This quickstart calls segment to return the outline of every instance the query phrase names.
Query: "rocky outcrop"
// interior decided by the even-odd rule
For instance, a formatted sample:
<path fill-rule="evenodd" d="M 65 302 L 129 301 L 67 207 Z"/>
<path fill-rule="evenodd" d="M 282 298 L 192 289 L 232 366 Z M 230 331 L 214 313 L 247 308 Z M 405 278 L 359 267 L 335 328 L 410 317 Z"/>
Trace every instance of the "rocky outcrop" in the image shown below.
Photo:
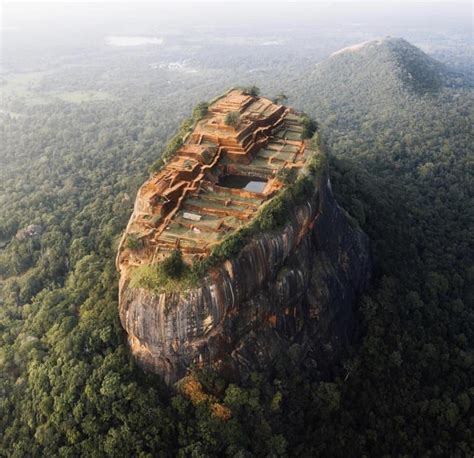
<path fill-rule="evenodd" d="M 163 376 L 167 383 L 172 383 L 183 377 L 191 365 L 211 365 L 241 377 L 251 370 L 268 368 L 281 349 L 293 342 L 298 342 L 318 352 L 318 348 L 331 348 L 332 355 L 337 356 L 339 349 L 351 339 L 355 329 L 354 306 L 356 295 L 368 285 L 371 269 L 367 237 L 350 220 L 334 199 L 326 172 L 316 180 L 314 193 L 305 203 L 291 209 L 287 224 L 280 230 L 261 234 L 253 238 L 234 259 L 229 259 L 211 270 L 199 287 L 192 290 L 158 294 L 146 289 L 131 288 L 129 276 L 122 275 L 120 281 L 120 319 L 127 332 L 131 350 L 140 365 Z"/>

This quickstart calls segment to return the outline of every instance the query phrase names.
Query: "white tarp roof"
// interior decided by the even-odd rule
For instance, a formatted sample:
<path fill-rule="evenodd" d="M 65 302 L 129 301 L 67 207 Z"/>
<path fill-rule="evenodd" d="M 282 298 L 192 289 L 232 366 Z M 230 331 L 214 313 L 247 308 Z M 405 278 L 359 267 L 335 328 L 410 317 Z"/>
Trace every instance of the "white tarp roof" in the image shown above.
<path fill-rule="evenodd" d="M 188 219 L 194 221 L 200 221 L 200 220 L 202 216 L 194 213 L 184 212 L 183 214 L 183 218 Z"/>

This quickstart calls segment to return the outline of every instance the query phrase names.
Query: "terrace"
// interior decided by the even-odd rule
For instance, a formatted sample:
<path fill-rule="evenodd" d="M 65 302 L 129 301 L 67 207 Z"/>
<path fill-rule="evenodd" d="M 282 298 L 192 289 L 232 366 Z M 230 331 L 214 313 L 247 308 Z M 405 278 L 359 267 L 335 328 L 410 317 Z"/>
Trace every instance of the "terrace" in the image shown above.
<path fill-rule="evenodd" d="M 146 182 L 139 191 L 134 212 L 127 228 L 127 234 L 141 241 L 141 249 L 134 250 L 121 246 L 118 262 L 122 265 L 139 265 L 162 260 L 174 249 L 179 248 L 187 262 L 192 262 L 209 254 L 213 247 L 234 231 L 251 221 L 256 215 L 262 204 L 273 196 L 285 185 L 276 177 L 282 168 L 303 168 L 306 158 L 306 150 L 298 115 L 291 109 L 272 103 L 269 99 L 249 95 L 240 90 L 231 90 L 210 106 L 208 112 L 195 126 L 175 155 L 162 169 L 159 173 Z M 239 120 L 235 128 L 225 124 L 225 115 L 230 112 L 238 112 Z"/>

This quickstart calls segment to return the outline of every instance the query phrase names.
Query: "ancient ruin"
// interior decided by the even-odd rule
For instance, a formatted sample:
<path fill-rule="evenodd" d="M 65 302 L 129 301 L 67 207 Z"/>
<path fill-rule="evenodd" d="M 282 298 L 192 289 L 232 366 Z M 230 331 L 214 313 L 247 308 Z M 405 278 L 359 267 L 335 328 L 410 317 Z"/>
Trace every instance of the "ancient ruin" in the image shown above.
<path fill-rule="evenodd" d="M 302 136 L 303 128 L 296 113 L 290 108 L 273 103 L 270 99 L 250 95 L 234 88 L 209 106 L 207 114 L 197 122 L 176 153 L 162 169 L 142 186 L 138 194 L 135 208 L 126 231 L 127 237 L 133 237 L 140 249 L 128 249 L 125 237 L 122 241 L 117 262 L 119 270 L 133 266 L 158 262 L 168 255 L 170 250 L 179 249 L 187 262 L 202 258 L 225 237 L 252 219 L 264 201 L 272 197 L 283 185 L 277 174 L 283 168 L 302 169 L 309 154 Z M 225 122 L 229 112 L 234 115 L 233 125 Z"/>
<path fill-rule="evenodd" d="M 327 364 L 350 339 L 354 328 L 353 305 L 355 295 L 364 288 L 371 276 L 366 236 L 350 223 L 333 198 L 323 152 L 316 137 L 310 140 L 309 119 L 284 106 L 234 88 L 213 102 L 180 131 L 167 147 L 164 166 L 140 188 L 131 218 L 119 247 L 116 266 L 120 272 L 119 313 L 134 358 L 145 369 L 160 374 L 167 383 L 173 383 L 185 376 L 190 367 L 210 366 L 234 378 L 246 377 L 253 369 L 264 370 L 291 344 L 298 341 L 306 350 L 321 356 L 320 364 Z M 178 273 L 167 269 L 179 265 Z"/>

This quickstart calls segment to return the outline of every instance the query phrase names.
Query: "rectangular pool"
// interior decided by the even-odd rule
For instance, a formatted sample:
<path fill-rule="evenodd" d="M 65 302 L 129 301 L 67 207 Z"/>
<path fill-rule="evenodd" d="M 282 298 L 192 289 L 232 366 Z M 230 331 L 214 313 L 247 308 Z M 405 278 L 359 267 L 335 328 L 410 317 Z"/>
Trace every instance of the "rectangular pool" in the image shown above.
<path fill-rule="evenodd" d="M 253 192 L 258 193 L 262 193 L 267 183 L 267 180 L 261 178 L 237 175 L 227 175 L 222 177 L 218 183 L 218 185 L 223 187 L 237 189 L 241 189 L 245 191 Z"/>

